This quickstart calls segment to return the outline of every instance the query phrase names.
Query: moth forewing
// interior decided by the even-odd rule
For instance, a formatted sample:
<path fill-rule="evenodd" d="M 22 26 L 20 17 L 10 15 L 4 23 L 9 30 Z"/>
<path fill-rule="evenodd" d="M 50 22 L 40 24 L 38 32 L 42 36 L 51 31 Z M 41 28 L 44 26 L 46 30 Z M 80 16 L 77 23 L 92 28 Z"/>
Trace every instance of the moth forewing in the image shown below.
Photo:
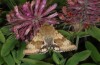
<path fill-rule="evenodd" d="M 57 51 L 57 52 L 61 51 L 59 52 L 65 52 L 75 50 L 78 48 L 73 44 L 70 42 L 72 41 L 70 41 L 64 37 L 62 35 L 62 38 L 55 39 L 55 41 L 54 41 L 57 46 L 59 47 L 59 51 Z"/>
<path fill-rule="evenodd" d="M 42 48 L 43 42 L 44 41 L 36 41 L 32 40 L 31 42 L 27 44 L 26 49 L 24 52 L 24 54 L 30 54 L 39 53 L 41 48 Z"/>
<path fill-rule="evenodd" d="M 39 49 L 36 49 L 35 46 L 31 45 L 33 44 L 29 44 L 28 43 L 27 48 L 28 49 L 24 50 L 24 54 L 28 55 L 29 54 L 38 53 L 39 51 Z"/>
<path fill-rule="evenodd" d="M 67 52 L 68 51 L 77 50 L 77 47 L 68 40 L 66 38 L 65 40 L 62 44 L 62 46 L 60 46 L 60 49 L 63 51 Z"/>

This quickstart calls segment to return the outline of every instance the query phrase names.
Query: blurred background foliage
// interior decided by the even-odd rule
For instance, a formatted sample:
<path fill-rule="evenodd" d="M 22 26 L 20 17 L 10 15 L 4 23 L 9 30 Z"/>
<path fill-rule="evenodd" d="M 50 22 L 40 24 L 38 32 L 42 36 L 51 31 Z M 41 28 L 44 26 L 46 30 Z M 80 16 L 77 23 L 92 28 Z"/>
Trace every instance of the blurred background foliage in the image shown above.
<path fill-rule="evenodd" d="M 63 35 L 77 45 L 78 49 L 77 51 L 69 52 L 65 53 L 67 52 L 59 53 L 51 52 L 44 54 L 39 54 L 25 55 L 23 54 L 23 50 L 24 50 L 26 45 L 25 42 L 19 41 L 21 40 L 16 40 L 14 35 L 11 31 L 10 29 L 10 25 L 7 23 L 6 18 L 6 14 L 16 5 L 20 5 L 30 0 L 0 0 L 0 65 L 100 65 L 100 46 L 99 48 L 100 44 L 100 31 L 99 27 L 93 26 L 90 27 L 84 31 L 77 32 L 67 31 L 69 26 L 67 26 L 64 24 L 60 24 L 55 26 L 62 35 Z M 58 5 L 57 10 L 58 12 L 61 11 L 61 7 L 63 6 L 67 6 L 66 1 L 67 0 L 48 0 L 48 2 L 47 6 L 52 5 L 50 4 L 57 3 Z"/>

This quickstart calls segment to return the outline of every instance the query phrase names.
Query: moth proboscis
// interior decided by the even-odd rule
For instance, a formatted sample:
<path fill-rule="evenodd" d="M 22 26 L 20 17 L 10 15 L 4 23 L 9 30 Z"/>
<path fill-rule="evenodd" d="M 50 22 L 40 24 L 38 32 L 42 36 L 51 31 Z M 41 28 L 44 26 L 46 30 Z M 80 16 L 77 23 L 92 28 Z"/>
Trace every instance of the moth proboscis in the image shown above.
<path fill-rule="evenodd" d="M 61 34 L 51 25 L 44 24 L 46 25 L 42 25 L 41 28 L 40 28 L 38 33 L 33 37 L 32 41 L 28 43 L 25 52 L 24 50 L 24 54 L 28 54 L 41 53 L 45 53 L 49 51 L 47 50 L 52 50 L 56 52 L 65 52 L 75 50 L 78 48 L 73 44 Z"/>

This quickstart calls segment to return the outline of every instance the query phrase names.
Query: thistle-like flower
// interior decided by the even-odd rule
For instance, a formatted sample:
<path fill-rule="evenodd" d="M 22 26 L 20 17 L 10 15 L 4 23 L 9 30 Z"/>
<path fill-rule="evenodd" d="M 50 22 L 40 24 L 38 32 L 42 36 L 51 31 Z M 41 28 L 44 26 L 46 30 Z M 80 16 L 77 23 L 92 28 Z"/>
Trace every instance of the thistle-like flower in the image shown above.
<path fill-rule="evenodd" d="M 45 9 L 46 7 L 46 0 L 38 0 L 34 1 L 34 0 L 30 3 L 31 2 L 26 2 L 26 3 L 20 6 L 15 6 L 13 10 L 7 15 L 7 19 L 10 24 L 13 25 L 12 28 L 12 30 L 15 34 L 17 39 L 25 40 L 28 39 L 26 40 L 31 40 L 32 38 L 38 31 L 42 24 L 43 25 L 44 23 L 55 24 L 56 24 L 56 19 L 53 17 L 56 17 L 58 15 L 57 12 L 51 13 L 50 12 L 56 8 L 57 4 L 55 4 L 51 6 L 47 9 Z"/>
<path fill-rule="evenodd" d="M 66 21 L 68 23 L 72 23 L 70 24 L 75 23 L 80 23 L 81 22 L 83 24 L 94 24 L 98 22 L 100 22 L 100 0 L 67 0 L 68 6 L 67 8 L 65 5 L 62 9 L 62 12 L 64 12 L 59 14 L 60 19 Z"/>

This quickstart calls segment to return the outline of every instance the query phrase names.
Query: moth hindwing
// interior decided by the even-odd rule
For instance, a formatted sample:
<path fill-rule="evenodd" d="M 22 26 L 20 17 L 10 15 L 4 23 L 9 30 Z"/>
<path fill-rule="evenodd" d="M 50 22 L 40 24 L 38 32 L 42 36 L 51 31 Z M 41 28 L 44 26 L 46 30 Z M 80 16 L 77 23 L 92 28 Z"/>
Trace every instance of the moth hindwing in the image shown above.
<path fill-rule="evenodd" d="M 45 53 L 49 51 L 47 50 L 52 50 L 56 52 L 65 52 L 75 50 L 78 48 L 73 44 L 61 34 L 57 32 L 59 31 L 55 30 L 55 29 L 52 25 L 48 25 L 44 24 L 46 25 L 41 26 L 41 28 L 40 28 L 38 33 L 36 34 L 38 35 L 35 35 L 30 43 L 28 43 L 26 48 L 28 48 L 23 52 L 26 54 L 42 53 Z"/>

